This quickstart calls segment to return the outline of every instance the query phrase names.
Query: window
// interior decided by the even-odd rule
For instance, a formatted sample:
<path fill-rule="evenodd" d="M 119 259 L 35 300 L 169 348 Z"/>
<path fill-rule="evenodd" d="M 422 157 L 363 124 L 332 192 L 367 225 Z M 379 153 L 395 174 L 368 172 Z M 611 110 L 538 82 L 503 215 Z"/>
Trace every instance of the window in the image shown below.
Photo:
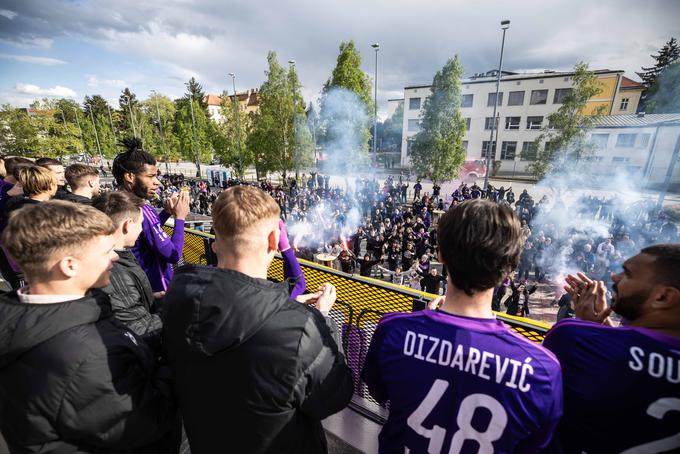
<path fill-rule="evenodd" d="M 466 152 L 468 149 L 468 141 L 462 141 L 461 146 Z"/>
<path fill-rule="evenodd" d="M 537 156 L 537 147 L 535 142 L 523 142 L 521 154 L 521 158 L 524 160 L 531 161 L 536 160 Z"/>
<path fill-rule="evenodd" d="M 602 149 L 608 148 L 607 147 L 609 136 L 609 134 L 592 134 L 590 140 L 592 144 L 595 148 Z"/>
<path fill-rule="evenodd" d="M 622 98 L 620 106 L 620 110 L 624 111 L 627 110 L 629 102 L 629 98 Z"/>
<path fill-rule="evenodd" d="M 419 110 L 421 106 L 421 98 L 419 97 L 417 98 L 410 98 L 409 101 L 409 110 Z"/>
<path fill-rule="evenodd" d="M 461 103 L 461 107 L 472 107 L 473 101 L 473 94 L 464 94 L 466 95 L 462 95 Z"/>
<path fill-rule="evenodd" d="M 626 163 L 630 162 L 630 158 L 628 157 L 620 157 L 616 156 L 612 158 L 612 162 L 617 163 Z"/>
<path fill-rule="evenodd" d="M 506 117 L 505 124 L 505 129 L 508 130 L 516 130 L 520 129 L 520 127 L 521 117 Z"/>
<path fill-rule="evenodd" d="M 409 119 L 408 122 L 408 131 L 411 132 L 416 132 L 420 130 L 419 120 L 415 119 Z"/>
<path fill-rule="evenodd" d="M 543 116 L 529 116 L 531 117 L 527 117 L 527 122 L 526 129 L 533 130 L 537 130 L 541 129 L 543 120 Z"/>
<path fill-rule="evenodd" d="M 639 147 L 641 148 L 645 148 L 648 146 L 651 136 L 651 134 L 641 134 L 640 136 Z"/>
<path fill-rule="evenodd" d="M 465 118 L 466 130 L 466 131 L 470 131 L 471 123 L 471 118 Z"/>
<path fill-rule="evenodd" d="M 616 144 L 616 148 L 632 148 L 635 146 L 636 134 L 619 134 L 617 138 Z"/>
<path fill-rule="evenodd" d="M 491 127 L 496 128 L 498 127 L 498 122 L 499 118 L 497 116 L 495 119 L 495 123 L 493 117 L 486 117 L 485 122 L 485 130 L 490 130 L 493 128 Z"/>
<path fill-rule="evenodd" d="M 494 92 L 488 94 L 487 107 L 493 107 L 495 98 L 496 98 L 496 93 Z M 501 106 L 503 101 L 503 92 L 499 92 L 498 95 L 498 106 Z"/>
<path fill-rule="evenodd" d="M 604 157 L 600 156 L 587 156 L 583 158 L 589 162 L 598 163 L 602 161 Z"/>
<path fill-rule="evenodd" d="M 525 92 L 523 91 L 511 91 L 513 92 L 509 92 L 509 96 L 507 105 L 510 106 L 519 106 L 523 105 L 524 101 L 524 96 Z"/>
<path fill-rule="evenodd" d="M 481 155 L 482 159 L 487 157 L 487 152 L 489 148 L 489 141 L 483 141 L 482 146 Z M 496 147 L 496 143 L 494 140 L 492 143 L 491 158 L 494 159 L 495 157 Z"/>
<path fill-rule="evenodd" d="M 501 156 L 501 160 L 514 160 L 516 152 L 517 146 L 517 141 L 502 141 Z"/>
<path fill-rule="evenodd" d="M 565 88 L 563 89 L 556 89 L 554 94 L 553 103 L 556 104 L 561 104 L 563 103 L 563 99 L 567 96 L 572 92 L 572 88 Z"/>
<path fill-rule="evenodd" d="M 547 104 L 548 90 L 532 90 L 530 102 L 531 105 Z"/>

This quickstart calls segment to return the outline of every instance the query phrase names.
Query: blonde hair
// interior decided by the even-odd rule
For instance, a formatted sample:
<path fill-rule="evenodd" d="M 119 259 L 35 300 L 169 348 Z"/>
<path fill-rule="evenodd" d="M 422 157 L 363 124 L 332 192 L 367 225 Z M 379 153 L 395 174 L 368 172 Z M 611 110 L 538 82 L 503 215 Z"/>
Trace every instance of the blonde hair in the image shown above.
<path fill-rule="evenodd" d="M 263 221 L 270 219 L 277 219 L 280 215 L 280 208 L 271 196 L 258 188 L 246 185 L 232 187 L 222 192 L 213 204 L 212 219 L 216 236 L 222 241 L 233 246 L 231 252 L 237 255 L 251 242 L 250 235 L 255 227 Z"/>
<path fill-rule="evenodd" d="M 29 197 L 48 192 L 58 185 L 58 183 L 56 174 L 53 171 L 43 167 L 34 165 L 19 168 L 17 179 L 23 189 L 24 195 Z"/>
<path fill-rule="evenodd" d="M 110 218 L 96 209 L 87 205 L 55 200 L 27 206 L 13 212 L 2 236 L 2 242 L 13 259 L 17 262 L 29 281 L 47 275 L 52 260 L 70 255 L 77 256 L 84 248 L 86 243 L 100 236 L 107 236 L 115 233 L 115 228 Z"/>

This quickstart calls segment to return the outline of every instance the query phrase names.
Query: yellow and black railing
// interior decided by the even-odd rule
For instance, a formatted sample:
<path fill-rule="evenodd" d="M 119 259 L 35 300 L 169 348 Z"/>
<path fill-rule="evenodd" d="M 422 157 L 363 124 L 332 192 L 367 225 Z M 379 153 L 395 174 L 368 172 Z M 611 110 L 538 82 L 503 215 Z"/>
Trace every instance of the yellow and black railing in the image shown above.
<path fill-rule="evenodd" d="M 360 378 L 360 374 L 368 347 L 375 328 L 382 315 L 391 312 L 410 312 L 423 309 L 426 303 L 436 296 L 408 288 L 374 279 L 344 273 L 328 267 L 299 259 L 304 274 L 308 291 L 315 291 L 322 283 L 331 282 L 337 289 L 337 301 L 330 315 L 341 328 L 341 342 L 346 355 L 348 364 L 353 371 L 355 379 L 355 396 L 352 407 L 372 418 L 380 421 L 384 416 L 384 410 L 370 396 Z M 210 247 L 213 236 L 202 232 L 186 229 L 182 263 L 213 265 L 216 261 Z M 541 342 L 549 326 L 545 324 L 527 319 L 498 313 L 497 317 L 508 325 L 519 334 L 535 342 Z M 277 256 L 270 266 L 268 277 L 275 281 L 283 281 L 283 263 L 281 257 Z"/>

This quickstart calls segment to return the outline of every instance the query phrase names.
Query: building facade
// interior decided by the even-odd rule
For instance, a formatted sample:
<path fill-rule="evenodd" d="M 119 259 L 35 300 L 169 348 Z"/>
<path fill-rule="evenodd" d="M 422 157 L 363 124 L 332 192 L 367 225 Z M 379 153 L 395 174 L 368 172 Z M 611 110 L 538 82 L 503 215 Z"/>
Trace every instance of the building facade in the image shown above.
<path fill-rule="evenodd" d="M 632 115 L 615 115 L 603 117 L 590 132 L 590 142 L 595 148 L 593 154 L 588 159 L 592 161 L 592 172 L 594 177 L 611 178 L 620 175 L 626 176 L 628 181 L 640 187 L 659 187 L 663 185 L 670 167 L 675 149 L 680 146 L 680 114 L 647 114 L 641 113 Z M 680 165 L 676 165 L 669 181 L 673 185 L 680 185 Z"/>
<path fill-rule="evenodd" d="M 563 98 L 572 88 L 574 72 L 560 72 L 550 71 L 518 74 L 504 71 L 500 80 L 496 125 L 492 139 L 491 132 L 496 85 L 496 70 L 481 74 L 477 74 L 462 81 L 462 97 L 461 110 L 466 122 L 467 130 L 463 140 L 463 146 L 467 151 L 467 160 L 486 158 L 486 149 L 491 149 L 493 159 L 501 162 L 498 174 L 515 175 L 526 174 L 528 166 L 536 155 L 534 140 L 539 136 L 548 116 L 559 108 Z M 626 111 L 615 110 L 617 101 L 622 102 L 621 92 L 624 71 L 608 70 L 594 71 L 602 87 L 602 92 L 589 100 L 585 112 L 589 114 L 603 105 L 607 116 L 636 111 L 639 94 L 627 96 Z M 413 137 L 420 129 L 419 121 L 425 99 L 432 94 L 430 85 L 404 87 L 404 112 L 401 157 L 401 166 L 409 166 L 408 150 Z M 635 91 L 631 85 L 630 94 Z"/>
<path fill-rule="evenodd" d="M 258 110 L 258 93 L 256 89 L 252 89 L 242 93 L 237 93 L 237 98 L 241 112 L 246 114 Z M 206 95 L 205 97 L 208 107 L 208 111 L 212 120 L 216 122 L 223 122 L 224 118 L 221 112 L 221 106 L 223 97 L 219 95 Z M 234 99 L 234 95 L 228 95 L 229 105 L 233 106 Z"/>

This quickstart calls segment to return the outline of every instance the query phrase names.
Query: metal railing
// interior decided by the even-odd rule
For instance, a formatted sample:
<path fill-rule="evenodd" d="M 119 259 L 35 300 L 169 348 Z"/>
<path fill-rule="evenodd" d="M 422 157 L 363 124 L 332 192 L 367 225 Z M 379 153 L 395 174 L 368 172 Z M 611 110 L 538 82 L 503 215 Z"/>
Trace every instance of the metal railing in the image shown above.
<path fill-rule="evenodd" d="M 368 348 L 374 331 L 382 315 L 391 312 L 410 312 L 424 309 L 427 302 L 436 296 L 405 287 L 374 279 L 346 273 L 315 263 L 299 259 L 309 292 L 314 291 L 323 283 L 330 282 L 337 287 L 337 301 L 330 315 L 336 322 L 340 329 L 342 346 L 349 366 L 354 373 L 355 394 L 351 406 L 364 415 L 378 422 L 383 422 L 386 415 L 384 407 L 380 406 L 369 394 L 361 378 L 361 373 Z M 215 236 L 185 228 L 185 242 L 181 264 L 187 263 L 209 265 L 216 265 L 216 258 L 210 246 Z M 497 317 L 519 334 L 535 342 L 541 342 L 549 325 L 523 318 L 497 313 Z M 268 278 L 279 282 L 283 280 L 283 260 L 277 255 L 270 266 Z M 169 231 L 173 228 L 166 226 Z"/>

